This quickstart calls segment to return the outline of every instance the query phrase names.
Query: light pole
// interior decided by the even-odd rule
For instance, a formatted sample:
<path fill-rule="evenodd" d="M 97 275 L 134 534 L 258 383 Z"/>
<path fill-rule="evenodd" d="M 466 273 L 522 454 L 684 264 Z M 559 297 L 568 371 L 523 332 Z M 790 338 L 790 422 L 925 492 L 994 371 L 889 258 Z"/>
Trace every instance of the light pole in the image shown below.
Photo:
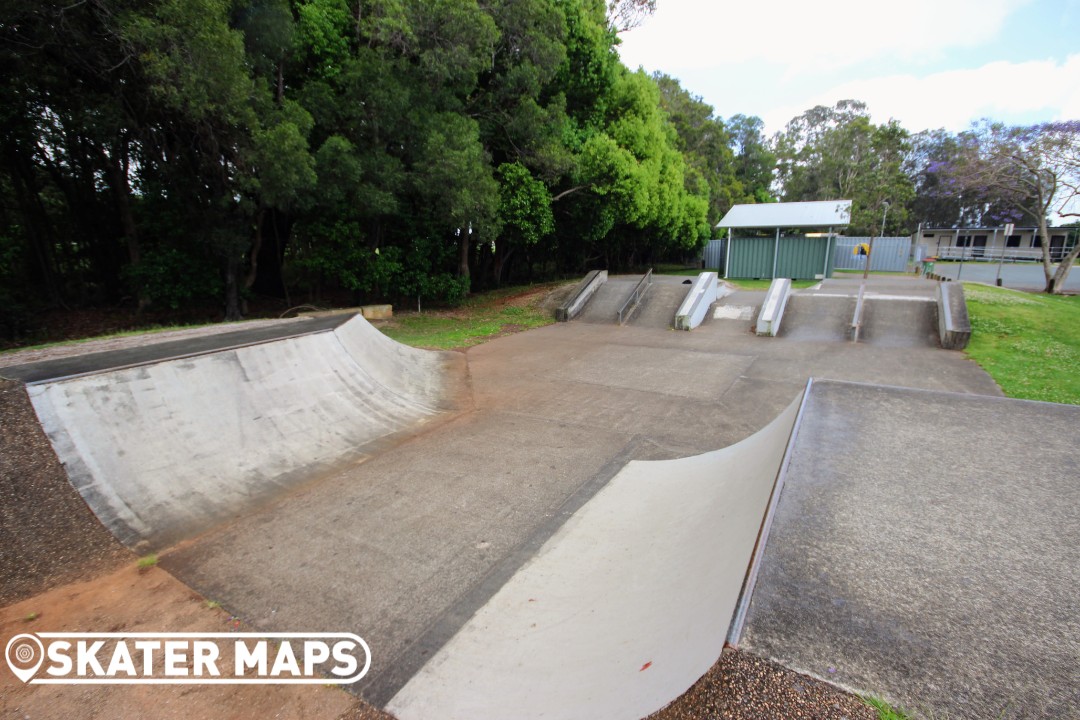
<path fill-rule="evenodd" d="M 881 230 L 880 237 L 883 237 L 885 228 L 887 214 L 890 204 L 887 200 L 883 202 L 884 210 Z"/>

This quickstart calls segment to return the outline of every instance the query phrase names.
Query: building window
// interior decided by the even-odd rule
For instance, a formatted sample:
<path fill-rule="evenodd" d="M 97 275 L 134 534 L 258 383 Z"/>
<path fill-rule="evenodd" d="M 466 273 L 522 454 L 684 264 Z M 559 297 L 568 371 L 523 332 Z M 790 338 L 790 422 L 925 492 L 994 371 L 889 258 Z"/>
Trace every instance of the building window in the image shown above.
<path fill-rule="evenodd" d="M 1041 237 L 1036 233 L 1033 237 L 1031 247 L 1034 248 L 1042 248 L 1042 241 Z"/>
<path fill-rule="evenodd" d="M 1009 235 L 1006 241 L 1006 247 L 1011 248 L 1020 248 L 1021 236 L 1019 235 Z"/>

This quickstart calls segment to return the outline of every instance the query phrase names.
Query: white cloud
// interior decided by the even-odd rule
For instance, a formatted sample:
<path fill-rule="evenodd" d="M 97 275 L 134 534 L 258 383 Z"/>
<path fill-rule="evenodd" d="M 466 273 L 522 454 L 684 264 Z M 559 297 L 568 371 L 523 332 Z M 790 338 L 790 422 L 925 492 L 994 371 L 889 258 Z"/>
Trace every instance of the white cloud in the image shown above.
<path fill-rule="evenodd" d="M 853 81 L 810 96 L 794 105 L 779 107 L 766 113 L 763 118 L 770 133 L 779 130 L 791 119 L 814 105 L 833 105 L 839 99 L 852 98 L 867 102 L 875 123 L 894 118 L 912 132 L 941 127 L 954 131 L 965 129 L 971 121 L 984 117 L 1022 123 L 1035 113 L 1046 119 L 1080 119 L 1080 54 L 1073 54 L 1061 63 L 1050 60 L 1018 63 L 994 62 L 978 68 L 945 71 L 921 77 L 905 74 Z"/>
<path fill-rule="evenodd" d="M 884 8 L 865 0 L 777 0 L 753 3 L 724 3 L 695 0 L 659 0 L 657 12 L 640 27 L 624 35 L 620 53 L 626 65 L 677 74 L 683 71 L 736 66 L 746 72 L 756 63 L 779 65 L 796 74 L 855 66 L 870 59 L 893 57 L 930 62 L 947 48 L 970 47 L 985 43 L 1000 34 L 1009 15 L 1032 0 L 910 0 Z"/>

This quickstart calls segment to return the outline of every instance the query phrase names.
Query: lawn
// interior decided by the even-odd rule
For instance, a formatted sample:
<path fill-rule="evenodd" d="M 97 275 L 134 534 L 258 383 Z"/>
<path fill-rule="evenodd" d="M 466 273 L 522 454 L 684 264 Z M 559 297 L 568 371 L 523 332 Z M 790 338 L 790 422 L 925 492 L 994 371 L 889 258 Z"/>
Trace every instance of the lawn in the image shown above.
<path fill-rule="evenodd" d="M 503 289 L 470 297 L 458 308 L 418 312 L 395 310 L 393 320 L 378 323 L 379 328 L 388 336 L 402 343 L 417 347 L 436 349 L 464 349 L 497 337 L 554 323 L 553 311 L 540 305 L 551 290 L 564 283 L 549 283 L 541 285 Z"/>
<path fill-rule="evenodd" d="M 973 331 L 967 354 L 990 374 L 1008 397 L 1073 404 L 1080 404 L 1080 296 L 1052 296 L 1027 293 L 975 284 L 965 284 L 965 293 Z"/>
<path fill-rule="evenodd" d="M 761 279 L 757 280 L 751 279 L 738 279 L 734 280 L 726 280 L 731 284 L 740 290 L 768 290 L 772 281 L 769 279 Z M 821 282 L 820 280 L 794 280 L 791 285 L 792 289 L 803 289 L 811 287 Z"/>

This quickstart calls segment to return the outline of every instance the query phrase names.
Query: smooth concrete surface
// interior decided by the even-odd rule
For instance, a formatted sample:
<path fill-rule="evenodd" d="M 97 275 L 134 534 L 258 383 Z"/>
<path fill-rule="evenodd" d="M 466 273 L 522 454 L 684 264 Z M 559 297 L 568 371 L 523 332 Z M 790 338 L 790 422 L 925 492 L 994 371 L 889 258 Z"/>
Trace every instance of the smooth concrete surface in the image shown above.
<path fill-rule="evenodd" d="M 524 567 L 460 630 L 390 702 L 386 709 L 400 719 L 488 720 L 539 718 L 635 720 L 656 711 L 687 690 L 719 657 L 802 394 L 781 415 L 759 432 L 728 448 L 684 459 L 629 463 L 555 534 Z"/>
<path fill-rule="evenodd" d="M 1075 509 L 1080 506 L 1080 453 L 1076 441 L 1080 407 L 981 396 L 816 380 L 809 395 L 765 552 L 741 647 L 800 671 L 883 697 L 926 718 L 975 719 L 1080 718 L 1080 531 Z"/>
<path fill-rule="evenodd" d="M 44 429 L 71 481 L 100 521 L 125 544 L 140 551 L 155 550 L 196 534 L 254 506 L 273 495 L 345 463 L 361 462 L 381 439 L 419 427 L 446 406 L 443 385 L 444 365 L 460 358 L 449 353 L 431 353 L 399 345 L 356 316 L 333 330 L 211 353 L 29 386 L 28 392 Z"/>

